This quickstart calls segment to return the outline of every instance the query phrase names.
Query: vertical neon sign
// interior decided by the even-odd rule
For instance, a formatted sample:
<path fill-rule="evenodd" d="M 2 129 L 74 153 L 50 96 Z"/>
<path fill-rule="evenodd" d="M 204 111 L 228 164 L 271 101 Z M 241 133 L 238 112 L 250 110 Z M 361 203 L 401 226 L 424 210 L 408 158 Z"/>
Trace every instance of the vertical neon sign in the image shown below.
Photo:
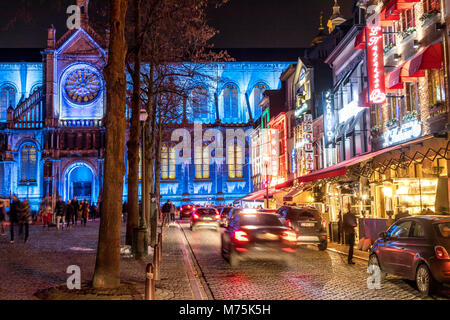
<path fill-rule="evenodd" d="M 369 103 L 380 104 L 384 103 L 386 100 L 384 67 L 383 44 L 383 39 L 382 28 L 379 26 L 367 26 L 365 32 L 366 32 L 367 46 L 367 56 L 369 76 Z"/>

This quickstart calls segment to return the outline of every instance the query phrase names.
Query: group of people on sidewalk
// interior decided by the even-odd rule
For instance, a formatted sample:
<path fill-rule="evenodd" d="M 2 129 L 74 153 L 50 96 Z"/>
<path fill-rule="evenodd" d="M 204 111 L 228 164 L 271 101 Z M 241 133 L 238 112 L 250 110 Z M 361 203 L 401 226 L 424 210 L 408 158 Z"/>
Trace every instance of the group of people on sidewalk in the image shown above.
<path fill-rule="evenodd" d="M 56 227 L 58 231 L 62 228 L 67 230 L 77 225 L 79 219 L 82 226 L 86 226 L 89 217 L 94 221 L 99 215 L 97 205 L 91 204 L 84 200 L 78 201 L 76 197 L 66 203 L 59 197 L 53 212 L 52 205 L 49 199 L 44 198 L 40 206 L 37 217 L 37 222 L 41 222 L 44 228 Z M 33 223 L 33 218 L 28 199 L 20 201 L 16 195 L 13 195 L 8 214 L 10 227 L 10 243 L 14 243 L 15 237 L 14 231 L 17 224 L 19 227 L 19 236 L 24 232 L 24 243 L 28 242 L 29 236 L 29 225 Z M 0 201 L 0 235 L 6 235 L 5 229 L 7 215 L 6 210 L 6 204 Z"/>
<path fill-rule="evenodd" d="M 164 222 L 165 220 L 167 223 L 167 218 L 169 219 L 168 222 L 175 222 L 175 215 L 177 211 L 177 210 L 176 206 L 172 203 L 170 199 L 162 206 L 161 210 L 163 217 L 162 217 Z"/>
<path fill-rule="evenodd" d="M 22 235 L 24 232 L 24 243 L 28 242 L 29 236 L 29 226 L 32 222 L 32 219 L 30 205 L 28 199 L 21 201 L 14 194 L 10 207 L 9 213 L 10 229 L 10 243 L 14 243 L 15 236 L 14 231 L 16 225 L 20 226 L 19 227 L 19 235 Z M 0 226 L 2 235 L 6 235 L 5 231 L 6 213 L 6 209 L 4 204 L 2 202 L 0 209 Z"/>

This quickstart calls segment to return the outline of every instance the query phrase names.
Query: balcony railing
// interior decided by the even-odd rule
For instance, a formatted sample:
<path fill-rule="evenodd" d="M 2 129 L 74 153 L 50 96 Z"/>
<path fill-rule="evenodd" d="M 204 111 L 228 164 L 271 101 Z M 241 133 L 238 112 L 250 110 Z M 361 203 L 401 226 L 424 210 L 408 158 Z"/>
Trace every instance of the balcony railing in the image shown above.
<path fill-rule="evenodd" d="M 60 126 L 63 127 L 101 127 L 103 126 L 103 122 L 102 120 L 90 119 L 77 119 L 75 120 L 60 120 Z"/>

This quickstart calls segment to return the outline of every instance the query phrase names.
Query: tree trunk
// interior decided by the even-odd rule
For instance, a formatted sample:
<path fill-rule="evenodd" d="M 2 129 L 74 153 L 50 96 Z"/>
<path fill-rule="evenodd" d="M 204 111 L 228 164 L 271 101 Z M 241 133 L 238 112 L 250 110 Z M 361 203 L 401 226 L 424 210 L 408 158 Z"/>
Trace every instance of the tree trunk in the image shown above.
<path fill-rule="evenodd" d="M 156 117 L 156 109 L 152 116 L 151 123 L 152 131 L 151 138 L 151 144 L 150 148 L 152 151 L 152 156 L 149 166 L 150 173 L 152 173 L 149 178 L 149 184 L 151 188 L 153 194 L 156 199 L 156 211 L 151 212 L 149 219 L 150 233 L 150 245 L 154 247 L 156 245 L 157 235 L 157 230 L 159 207 L 159 202 L 157 198 L 157 194 L 155 186 L 155 175 L 159 174 L 155 167 L 155 159 L 153 155 L 155 155 L 157 134 Z"/>
<path fill-rule="evenodd" d="M 132 110 L 130 129 L 130 136 L 127 144 L 128 148 L 128 159 L 129 163 L 128 180 L 128 212 L 126 236 L 126 245 L 132 245 L 133 233 L 134 228 L 138 227 L 139 223 L 139 164 L 140 166 L 139 158 L 140 138 L 141 134 L 140 119 L 141 98 L 140 97 L 141 79 L 140 75 L 141 63 L 141 47 L 139 38 L 140 36 L 140 16 L 139 11 L 141 4 L 141 0 L 135 0 L 135 18 L 136 22 L 134 36 L 135 37 L 136 51 L 134 63 L 133 77 Z"/>
<path fill-rule="evenodd" d="M 117 288 L 120 284 L 120 253 L 121 231 L 121 215 L 123 191 L 123 182 L 125 170 L 124 156 L 125 150 L 125 139 L 126 121 L 125 117 L 126 89 L 125 61 L 127 50 L 125 38 L 125 20 L 127 8 L 127 0 L 110 0 L 110 21 L 111 35 L 109 49 L 108 63 L 104 71 L 104 75 L 106 82 L 106 114 L 105 118 L 106 134 L 106 145 L 104 167 L 104 179 L 102 196 L 101 219 L 95 269 L 93 277 L 93 288 Z"/>

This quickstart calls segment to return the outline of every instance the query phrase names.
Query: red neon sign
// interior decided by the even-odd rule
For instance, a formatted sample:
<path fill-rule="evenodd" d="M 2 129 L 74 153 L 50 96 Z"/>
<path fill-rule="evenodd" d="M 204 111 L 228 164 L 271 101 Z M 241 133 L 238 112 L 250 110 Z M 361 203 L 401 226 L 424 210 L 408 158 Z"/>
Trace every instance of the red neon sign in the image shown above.
<path fill-rule="evenodd" d="M 384 103 L 386 100 L 384 67 L 383 44 L 383 39 L 382 28 L 378 26 L 366 26 L 367 51 L 369 80 L 369 103 L 380 104 Z"/>

